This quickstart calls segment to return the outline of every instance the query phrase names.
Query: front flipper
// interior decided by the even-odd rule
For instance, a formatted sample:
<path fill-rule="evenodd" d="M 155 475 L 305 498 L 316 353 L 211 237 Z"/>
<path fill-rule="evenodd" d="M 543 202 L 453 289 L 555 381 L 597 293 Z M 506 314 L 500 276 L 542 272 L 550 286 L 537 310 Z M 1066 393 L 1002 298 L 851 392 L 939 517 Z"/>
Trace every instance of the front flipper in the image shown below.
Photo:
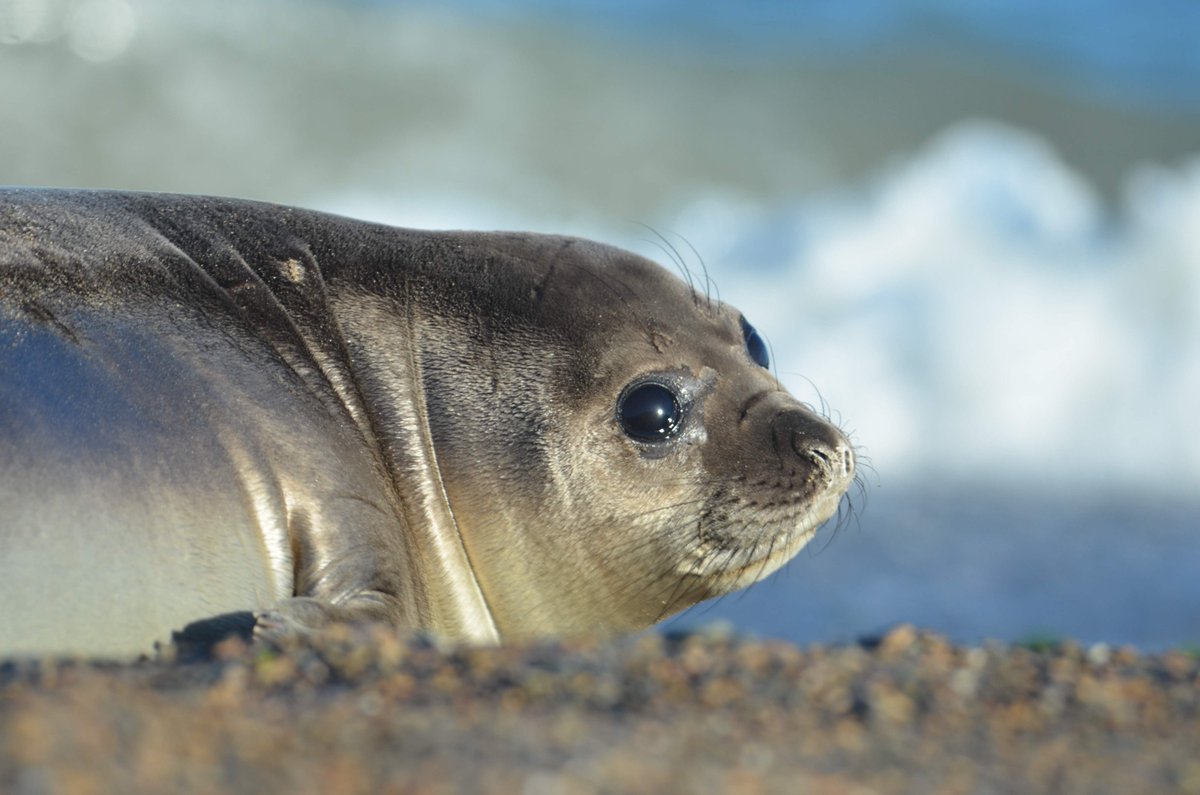
<path fill-rule="evenodd" d="M 191 622 L 181 629 L 172 632 L 170 646 L 156 646 L 159 654 L 166 653 L 181 661 L 195 661 L 211 659 L 216 645 L 234 636 L 244 642 L 252 641 L 256 618 L 255 614 L 248 611 L 237 611 Z"/>
<path fill-rule="evenodd" d="M 314 597 L 299 596 L 284 600 L 254 616 L 253 637 L 259 642 L 278 643 L 288 638 L 312 633 L 332 623 L 341 622 L 353 623 L 382 622 L 397 625 L 405 623 L 400 619 L 406 612 L 397 597 L 379 593 L 364 593 L 338 604 L 334 604 Z"/>

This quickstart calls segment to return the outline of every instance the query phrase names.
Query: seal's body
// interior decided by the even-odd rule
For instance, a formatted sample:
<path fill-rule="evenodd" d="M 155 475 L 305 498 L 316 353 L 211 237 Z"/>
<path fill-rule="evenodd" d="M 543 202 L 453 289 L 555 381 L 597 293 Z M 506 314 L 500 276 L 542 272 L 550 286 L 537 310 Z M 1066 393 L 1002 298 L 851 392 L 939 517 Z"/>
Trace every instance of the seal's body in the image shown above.
<path fill-rule="evenodd" d="M 789 396 L 767 372 L 757 337 L 736 311 L 699 294 L 659 267 L 626 252 L 577 239 L 525 234 L 434 233 L 403 230 L 278 206 L 215 198 L 96 192 L 0 190 L 0 653 L 137 654 L 190 622 L 237 611 L 256 611 L 259 633 L 302 630 L 332 619 L 376 619 L 482 642 L 532 634 L 640 628 L 704 598 L 746 585 L 782 565 L 835 509 L 853 474 L 853 457 L 842 435 Z"/>

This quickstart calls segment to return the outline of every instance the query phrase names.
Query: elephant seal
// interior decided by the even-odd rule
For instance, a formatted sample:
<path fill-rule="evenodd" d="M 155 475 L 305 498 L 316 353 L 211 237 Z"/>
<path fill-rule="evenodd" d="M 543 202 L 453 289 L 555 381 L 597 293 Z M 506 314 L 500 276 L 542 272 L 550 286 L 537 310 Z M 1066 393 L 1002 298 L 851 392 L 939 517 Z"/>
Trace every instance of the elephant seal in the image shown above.
<path fill-rule="evenodd" d="M 253 610 L 262 635 L 304 631 L 332 620 L 376 620 L 483 643 L 531 635 L 632 630 L 761 578 L 787 561 L 833 512 L 854 475 L 853 450 L 839 431 L 789 395 L 770 374 L 763 342 L 741 315 L 644 258 L 586 240 L 533 234 L 411 231 L 263 203 L 205 197 L 111 192 L 5 189 L 0 201 L 0 652 L 137 656 L 190 622 Z"/>

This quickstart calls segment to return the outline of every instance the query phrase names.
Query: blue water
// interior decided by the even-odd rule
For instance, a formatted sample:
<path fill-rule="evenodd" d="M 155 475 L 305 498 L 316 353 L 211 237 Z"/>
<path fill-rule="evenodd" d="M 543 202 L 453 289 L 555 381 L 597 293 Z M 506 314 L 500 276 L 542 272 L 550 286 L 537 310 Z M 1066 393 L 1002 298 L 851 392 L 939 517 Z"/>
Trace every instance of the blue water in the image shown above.
<path fill-rule="evenodd" d="M 592 36 L 608 36 L 644 47 L 703 49 L 730 58 L 791 53 L 830 60 L 919 51 L 969 53 L 1007 68 L 1071 85 L 1077 90 L 1124 103 L 1166 105 L 1182 113 L 1200 113 L 1200 5 L 1192 0 L 1155 0 L 1133 3 L 1116 0 L 1025 0 L 964 2 L 955 0 L 650 0 L 455 0 L 442 4 L 499 19 L 548 19 L 574 26 Z M 404 0 L 373 0 L 372 5 L 412 4 Z"/>
<path fill-rule="evenodd" d="M 1040 638 L 1071 638 L 1084 643 L 1131 644 L 1148 651 L 1200 643 L 1200 546 L 1196 540 L 1200 502 L 1118 495 L 1067 495 L 1023 489 L 1013 491 L 961 484 L 952 488 L 873 491 L 868 505 L 853 521 L 824 531 L 783 570 L 743 592 L 698 606 L 663 625 L 663 630 L 704 627 L 715 622 L 731 622 L 740 632 L 801 642 L 851 642 L 905 622 L 932 629 L 964 644 L 992 639 L 1019 641 Z"/>

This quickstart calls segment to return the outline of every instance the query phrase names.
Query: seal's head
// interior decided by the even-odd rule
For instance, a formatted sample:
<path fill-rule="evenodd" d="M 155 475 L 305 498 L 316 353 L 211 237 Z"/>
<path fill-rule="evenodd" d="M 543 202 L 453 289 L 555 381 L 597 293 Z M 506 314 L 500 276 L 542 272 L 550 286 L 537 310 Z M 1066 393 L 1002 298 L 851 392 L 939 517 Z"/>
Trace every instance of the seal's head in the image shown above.
<path fill-rule="evenodd" d="M 406 288 L 417 297 L 416 322 L 429 426 L 445 492 L 480 587 L 501 636 L 642 628 L 692 604 L 756 582 L 789 560 L 833 513 L 854 476 L 854 455 L 844 435 L 789 394 L 771 374 L 763 341 L 740 312 L 696 291 L 660 266 L 624 251 L 581 240 L 528 235 L 452 235 L 432 260 L 442 263 Z"/>

